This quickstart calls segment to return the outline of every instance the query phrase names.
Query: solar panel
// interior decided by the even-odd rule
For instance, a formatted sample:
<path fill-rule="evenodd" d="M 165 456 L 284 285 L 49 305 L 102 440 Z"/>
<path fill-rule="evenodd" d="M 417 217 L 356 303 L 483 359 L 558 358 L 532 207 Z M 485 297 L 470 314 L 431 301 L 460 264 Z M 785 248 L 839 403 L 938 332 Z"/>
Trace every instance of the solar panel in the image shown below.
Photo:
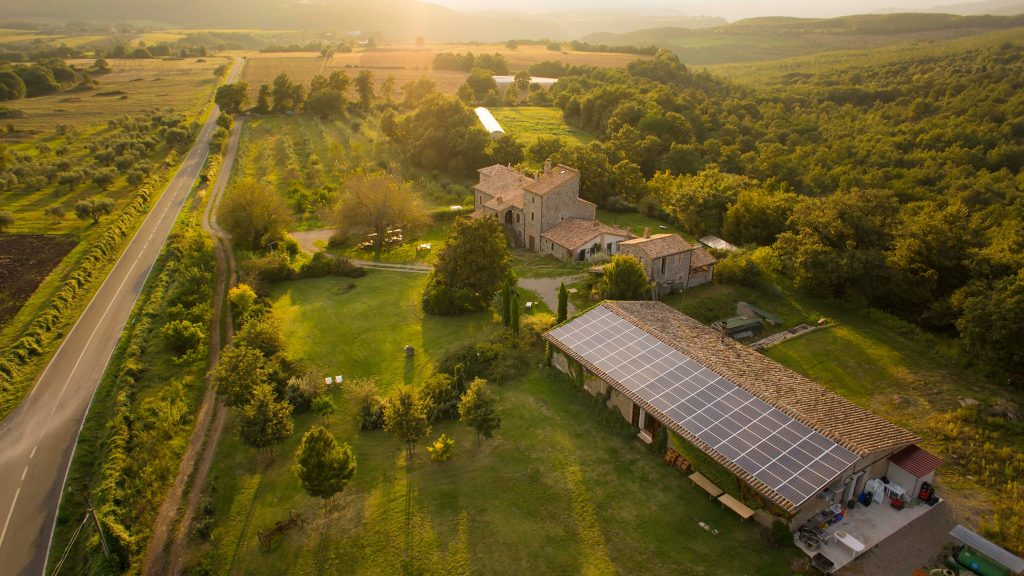
<path fill-rule="evenodd" d="M 576 319 L 549 332 L 549 337 L 582 357 L 595 368 L 605 373 L 649 404 L 656 419 L 669 419 L 798 507 L 858 460 L 856 455 L 768 404 L 600 305 Z"/>

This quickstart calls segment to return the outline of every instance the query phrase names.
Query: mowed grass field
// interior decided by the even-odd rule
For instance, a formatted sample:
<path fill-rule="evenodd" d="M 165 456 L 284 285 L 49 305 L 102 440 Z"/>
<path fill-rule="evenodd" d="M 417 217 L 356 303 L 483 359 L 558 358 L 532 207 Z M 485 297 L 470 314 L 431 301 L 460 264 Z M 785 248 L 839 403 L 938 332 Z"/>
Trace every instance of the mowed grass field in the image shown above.
<path fill-rule="evenodd" d="M 520 380 L 492 385 L 504 420 L 494 438 L 477 447 L 472 430 L 456 422 L 437 423 L 428 437 L 432 440 L 443 432 L 455 440 L 453 460 L 442 464 L 429 461 L 422 442 L 407 462 L 403 443 L 383 431 L 361 432 L 356 425 L 351 383 L 356 377 L 379 375 L 381 393 L 405 383 L 418 387 L 445 349 L 486 339 L 498 329 L 490 314 L 451 318 L 424 317 L 418 307 L 425 276 L 372 270 L 366 278 L 309 280 L 280 284 L 273 292 L 274 314 L 281 322 L 290 351 L 330 373 L 346 374 L 346 383 L 331 393 L 340 409 L 327 426 L 342 441 L 352 444 L 358 463 L 357 475 L 325 513 L 323 502 L 304 495 L 290 467 L 301 435 L 320 419 L 306 414 L 297 418 L 295 434 L 268 459 L 241 445 L 233 432 L 225 435 L 218 449 L 213 477 L 214 526 L 210 543 L 192 545 L 195 561 L 204 560 L 215 574 L 613 574 L 788 574 L 796 550 L 772 550 L 763 542 L 755 523 L 743 523 L 642 447 L 629 428 L 574 389 L 559 372 L 524 366 Z M 287 518 L 291 510 L 302 515 L 305 525 L 279 537 L 270 546 L 260 546 L 256 534 Z M 415 360 L 408 365 L 401 348 L 407 343 L 417 347 Z M 699 521 L 714 527 L 718 534 L 700 528 Z"/>
<path fill-rule="evenodd" d="M 586 132 L 572 127 L 565 123 L 560 109 L 553 107 L 521 106 L 523 107 L 494 107 L 488 108 L 501 125 L 507 134 L 512 135 L 524 145 L 528 145 L 542 137 L 557 137 L 563 140 L 567 145 L 585 144 L 593 140 L 593 136 Z"/>
<path fill-rule="evenodd" d="M 390 75 L 396 79 L 397 97 L 401 97 L 401 86 L 425 76 L 434 81 L 442 92 L 453 95 L 469 74 L 464 72 L 432 69 L 431 65 L 436 54 L 443 52 L 502 54 L 508 60 L 512 74 L 533 64 L 549 60 L 555 60 L 574 65 L 590 65 L 602 67 L 624 67 L 635 59 L 648 57 L 627 54 L 556 51 L 547 50 L 545 46 L 529 45 L 511 51 L 502 44 L 469 45 L 455 44 L 430 44 L 420 47 L 411 45 L 387 45 L 372 49 L 335 54 L 327 61 L 317 52 L 284 53 L 247 53 L 248 64 L 243 74 L 243 80 L 249 83 L 254 97 L 259 84 L 269 84 L 281 71 L 286 72 L 292 79 L 307 84 L 315 74 L 327 75 L 336 70 L 343 70 L 353 78 L 362 70 L 369 70 L 378 82 Z"/>
<path fill-rule="evenodd" d="M 45 133 L 53 132 L 57 124 L 67 124 L 83 130 L 104 125 L 108 119 L 155 108 L 171 108 L 180 113 L 196 115 L 210 102 L 218 82 L 213 73 L 215 68 L 231 61 L 225 58 L 212 56 L 204 59 L 165 60 L 149 59 L 107 59 L 112 73 L 92 76 L 99 83 L 93 91 L 70 91 L 41 97 L 21 99 L 4 103 L 6 107 L 24 112 L 26 116 L 5 121 L 14 124 L 17 129 Z M 85 67 L 91 65 L 92 60 L 72 60 L 76 66 Z"/>

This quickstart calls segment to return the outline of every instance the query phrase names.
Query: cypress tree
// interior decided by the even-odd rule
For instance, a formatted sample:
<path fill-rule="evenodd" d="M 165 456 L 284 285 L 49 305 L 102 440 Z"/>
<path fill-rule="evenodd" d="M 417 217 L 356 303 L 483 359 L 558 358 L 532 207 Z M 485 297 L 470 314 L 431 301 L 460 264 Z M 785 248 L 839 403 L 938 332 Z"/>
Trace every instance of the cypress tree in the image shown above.
<path fill-rule="evenodd" d="M 503 325 L 507 328 L 510 326 L 511 318 L 510 308 L 511 308 L 511 282 L 507 282 L 502 286 L 501 303 L 501 312 Z"/>
<path fill-rule="evenodd" d="M 520 331 L 519 297 L 517 292 L 513 290 L 510 305 L 510 326 L 513 333 L 518 335 Z"/>
<path fill-rule="evenodd" d="M 559 324 L 563 322 L 567 319 L 568 292 L 563 281 L 560 285 L 558 292 L 557 317 L 556 322 Z"/>

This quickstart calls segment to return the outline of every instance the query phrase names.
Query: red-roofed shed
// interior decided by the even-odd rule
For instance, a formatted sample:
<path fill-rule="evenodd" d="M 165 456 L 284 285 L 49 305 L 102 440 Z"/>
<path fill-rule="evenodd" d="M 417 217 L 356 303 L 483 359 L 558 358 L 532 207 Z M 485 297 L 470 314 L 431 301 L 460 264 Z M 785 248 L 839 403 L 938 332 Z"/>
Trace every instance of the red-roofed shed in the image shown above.
<path fill-rule="evenodd" d="M 941 459 L 914 444 L 901 450 L 889 458 L 887 477 L 891 483 L 895 483 L 904 488 L 910 498 L 916 497 L 923 483 L 934 481 L 935 471 L 944 463 Z"/>

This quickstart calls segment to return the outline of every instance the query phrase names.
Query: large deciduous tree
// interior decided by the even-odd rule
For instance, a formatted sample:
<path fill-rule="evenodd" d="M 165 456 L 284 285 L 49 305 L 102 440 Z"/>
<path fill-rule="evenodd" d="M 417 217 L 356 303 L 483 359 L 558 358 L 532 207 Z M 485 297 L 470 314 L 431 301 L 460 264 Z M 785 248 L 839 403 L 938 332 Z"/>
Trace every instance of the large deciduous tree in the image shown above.
<path fill-rule="evenodd" d="M 25 83 L 19 75 L 10 66 L 0 67 L 0 101 L 14 100 L 25 97 L 27 92 Z"/>
<path fill-rule="evenodd" d="M 726 209 L 722 231 L 724 237 L 736 245 L 752 243 L 763 246 L 770 245 L 775 242 L 779 234 L 786 230 L 787 222 L 800 198 L 797 194 L 782 192 L 769 192 L 756 188 L 748 188 L 740 191 L 734 203 Z"/>
<path fill-rule="evenodd" d="M 272 111 L 276 113 L 284 113 L 301 109 L 305 98 L 305 88 L 300 84 L 294 83 L 286 73 L 282 72 L 273 80 L 271 91 L 273 98 L 273 102 Z"/>
<path fill-rule="evenodd" d="M 667 172 L 661 172 L 655 175 L 649 183 L 650 192 L 658 199 L 664 211 L 686 230 L 694 234 L 720 233 L 727 209 L 736 201 L 742 191 L 758 187 L 757 181 L 744 176 L 723 172 L 716 166 L 711 166 L 692 176 L 675 176 Z"/>
<path fill-rule="evenodd" d="M 364 110 L 368 110 L 372 104 L 374 99 L 374 95 L 373 76 L 371 71 L 363 70 L 358 73 L 354 82 L 360 105 Z"/>
<path fill-rule="evenodd" d="M 501 224 L 495 218 L 459 218 L 455 223 L 443 248 L 439 251 L 434 270 L 431 274 L 423 298 L 423 307 L 426 312 L 439 315 L 453 315 L 486 309 L 504 283 L 516 281 L 512 266 L 512 259 Z"/>
<path fill-rule="evenodd" d="M 219 209 L 218 218 L 240 248 L 251 250 L 263 248 L 275 241 L 283 238 L 291 222 L 291 214 L 283 199 L 270 185 L 251 179 L 246 179 L 233 186 L 224 199 Z"/>
<path fill-rule="evenodd" d="M 335 222 L 342 234 L 373 233 L 374 252 L 378 257 L 384 248 L 385 238 L 389 230 L 400 228 L 406 236 L 423 228 L 429 221 L 429 213 L 419 193 L 408 183 L 391 174 L 383 172 L 354 174 L 345 181 L 343 194 L 336 207 L 334 215 Z"/>
<path fill-rule="evenodd" d="M 525 150 L 523 145 L 512 135 L 506 135 L 493 140 L 488 149 L 488 153 L 491 159 L 495 164 L 510 165 L 519 164 L 525 160 Z"/>
<path fill-rule="evenodd" d="M 411 457 L 415 443 L 427 435 L 430 430 L 427 406 L 411 389 L 403 387 L 397 390 L 384 407 L 384 430 L 395 435 L 406 443 L 407 456 Z"/>
<path fill-rule="evenodd" d="M 238 83 L 226 84 L 218 87 L 215 96 L 215 103 L 219 106 L 221 110 L 229 114 L 236 115 L 248 104 L 248 85 L 244 82 L 236 82 Z"/>
<path fill-rule="evenodd" d="M 854 189 L 802 204 L 795 209 L 790 222 L 791 230 L 781 234 L 775 245 L 782 256 L 797 287 L 816 295 L 838 297 L 862 296 L 871 300 L 885 289 L 889 275 L 886 264 L 886 249 L 890 246 L 899 212 L 897 200 L 890 191 Z"/>
<path fill-rule="evenodd" d="M 647 300 L 651 299 L 652 284 L 641 262 L 632 255 L 622 254 L 613 256 L 610 263 L 605 266 L 600 286 L 600 291 L 603 298 L 614 300 Z"/>
<path fill-rule="evenodd" d="M 98 223 L 101 216 L 112 213 L 114 206 L 114 201 L 109 198 L 94 197 L 80 200 L 74 205 L 74 210 L 77 217 L 82 220 L 91 219 L 94 223 Z"/>
<path fill-rule="evenodd" d="M 266 359 L 259 350 L 245 346 L 238 346 L 232 345 L 225 348 L 213 373 L 217 386 L 217 393 L 223 397 L 226 405 L 231 406 L 243 406 L 249 403 L 256 388 L 269 383 L 269 372 Z"/>
<path fill-rule="evenodd" d="M 356 471 L 356 459 L 348 444 L 339 444 L 333 434 L 321 426 L 315 426 L 304 435 L 296 452 L 294 470 L 304 490 L 309 496 L 324 499 L 325 510 L 328 500 L 343 490 Z"/>
<path fill-rule="evenodd" d="M 321 118 L 328 118 L 332 116 L 344 114 L 345 101 L 344 96 L 341 91 L 330 88 L 321 88 L 323 89 L 312 90 L 305 103 L 306 110 Z"/>
<path fill-rule="evenodd" d="M 272 387 L 266 384 L 262 384 L 253 388 L 250 399 L 242 408 L 239 414 L 239 430 L 241 439 L 245 444 L 258 450 L 269 448 L 272 454 L 273 446 L 287 439 L 293 432 L 292 405 L 285 401 L 277 401 Z"/>
<path fill-rule="evenodd" d="M 486 161 L 486 149 L 488 142 L 488 135 L 480 125 L 476 115 L 459 101 L 435 92 L 424 97 L 417 109 L 396 122 L 394 131 L 389 135 L 399 144 L 405 156 L 417 167 L 433 170 L 441 170 L 461 174 L 480 168 Z"/>
<path fill-rule="evenodd" d="M 481 437 L 486 438 L 491 438 L 494 432 L 500 427 L 501 419 L 494 399 L 487 388 L 487 381 L 476 377 L 470 384 L 459 404 L 460 420 L 475 430 L 477 443 L 479 446 Z"/>

